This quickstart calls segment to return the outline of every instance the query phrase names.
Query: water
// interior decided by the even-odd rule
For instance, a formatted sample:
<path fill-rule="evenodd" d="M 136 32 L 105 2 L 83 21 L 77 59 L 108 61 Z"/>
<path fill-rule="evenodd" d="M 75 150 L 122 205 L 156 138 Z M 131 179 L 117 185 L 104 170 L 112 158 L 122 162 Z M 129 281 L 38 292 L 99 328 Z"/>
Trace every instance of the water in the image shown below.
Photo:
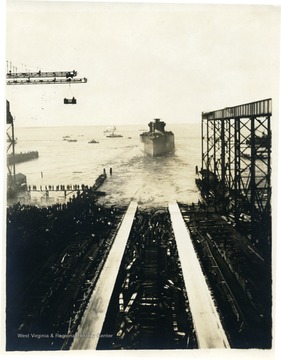
<path fill-rule="evenodd" d="M 175 135 L 175 153 L 168 156 L 153 158 L 143 153 L 139 135 L 145 126 L 135 125 L 118 127 L 117 132 L 122 134 L 123 138 L 106 138 L 103 132 L 107 126 L 76 127 L 15 128 L 15 135 L 18 140 L 16 147 L 16 152 L 33 151 L 37 150 L 40 158 L 16 165 L 16 172 L 25 174 L 27 178 L 27 184 L 45 187 L 51 185 L 72 185 L 77 184 L 92 185 L 97 177 L 105 169 L 109 178 L 100 190 L 105 191 L 107 196 L 100 198 L 100 202 L 107 205 L 128 205 L 129 201 L 134 200 L 138 202 L 141 207 L 156 207 L 167 206 L 169 202 L 174 200 L 186 203 L 196 202 L 200 197 L 199 192 L 195 184 L 195 166 L 201 164 L 200 124 L 172 125 L 167 125 L 167 130 L 173 131 Z M 56 193 L 50 193 L 54 201 L 61 201 L 62 197 Z M 32 195 L 34 203 L 40 201 L 42 194 Z M 72 139 L 77 139 L 77 142 L 62 141 L 64 136 L 68 136 Z M 94 144 L 87 143 L 93 138 L 100 143 Z M 113 175 L 109 176 L 110 166 L 113 170 Z"/>

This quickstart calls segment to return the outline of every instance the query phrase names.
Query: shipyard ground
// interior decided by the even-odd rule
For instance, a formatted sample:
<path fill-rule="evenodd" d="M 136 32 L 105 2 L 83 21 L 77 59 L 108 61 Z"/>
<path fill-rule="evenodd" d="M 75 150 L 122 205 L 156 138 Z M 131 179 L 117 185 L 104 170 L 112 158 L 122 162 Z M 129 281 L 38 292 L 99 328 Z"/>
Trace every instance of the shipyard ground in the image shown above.
<path fill-rule="evenodd" d="M 194 246 L 201 263 L 203 271 L 215 300 L 227 335 L 233 348 L 271 348 L 272 340 L 271 331 L 272 327 L 271 308 L 272 304 L 271 293 L 271 261 L 268 250 L 262 253 L 244 236 L 240 234 L 226 218 L 200 204 L 198 206 L 180 205 L 183 217 L 190 231 Z"/>
<path fill-rule="evenodd" d="M 123 222 L 127 209 L 115 207 L 108 208 L 99 206 L 93 193 L 88 188 L 67 204 L 40 208 L 32 206 L 15 205 L 8 208 L 7 219 L 7 350 L 53 350 L 74 348 L 74 340 L 93 295 L 111 252 L 119 255 L 120 266 L 113 271 L 115 278 L 109 294 L 100 334 L 93 344 L 98 349 L 196 349 L 200 346 L 190 299 L 182 265 L 189 257 L 180 256 L 168 208 L 144 210 L 138 209 L 133 217 L 130 232 L 122 250 L 114 251 L 114 245 Z M 178 205 L 188 230 L 205 278 L 231 348 L 271 348 L 271 260 L 266 258 L 222 217 L 200 205 Z M 85 337 L 92 335 L 80 332 Z M 103 288 L 109 290 L 105 282 Z"/>

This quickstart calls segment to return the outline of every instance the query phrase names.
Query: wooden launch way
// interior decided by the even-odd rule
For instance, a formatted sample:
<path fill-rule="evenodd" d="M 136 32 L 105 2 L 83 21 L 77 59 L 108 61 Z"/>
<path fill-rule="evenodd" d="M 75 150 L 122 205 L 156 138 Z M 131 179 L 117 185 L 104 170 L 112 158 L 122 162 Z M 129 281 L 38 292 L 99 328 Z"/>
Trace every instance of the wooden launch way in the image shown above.
<path fill-rule="evenodd" d="M 110 252 L 102 270 L 99 278 L 92 295 L 87 309 L 86 309 L 77 333 L 72 344 L 71 349 L 96 349 L 102 329 L 112 292 L 118 273 L 125 248 L 130 232 L 134 217 L 137 207 L 137 203 L 131 201 L 120 227 Z"/>
<path fill-rule="evenodd" d="M 221 323 L 212 298 L 204 277 L 187 229 L 177 203 L 169 204 L 169 209 L 173 228 L 177 245 L 184 280 L 196 333 L 199 348 L 230 348 L 229 343 Z M 96 349 L 99 341 L 99 336 L 101 333 L 111 297 L 127 242 L 130 233 L 137 207 L 137 202 L 131 202 L 120 227 L 113 245 L 104 266 L 80 325 L 71 346 L 71 350 L 92 349 Z"/>
<path fill-rule="evenodd" d="M 173 228 L 175 236 L 184 279 L 185 285 L 189 300 L 190 307 L 195 328 L 199 348 L 230 348 L 229 344 L 214 303 L 202 272 L 201 267 L 192 244 L 189 233 L 184 222 L 177 203 L 169 204 L 169 209 Z"/>

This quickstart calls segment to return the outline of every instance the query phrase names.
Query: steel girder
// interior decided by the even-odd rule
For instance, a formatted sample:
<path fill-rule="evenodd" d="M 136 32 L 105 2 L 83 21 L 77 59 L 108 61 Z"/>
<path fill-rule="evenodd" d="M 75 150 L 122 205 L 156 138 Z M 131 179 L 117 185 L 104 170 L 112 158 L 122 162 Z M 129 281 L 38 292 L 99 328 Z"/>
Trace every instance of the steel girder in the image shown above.
<path fill-rule="evenodd" d="M 14 158 L 15 154 L 15 147 L 16 141 L 14 133 L 14 119 L 10 111 L 10 105 L 9 101 L 6 100 L 6 134 L 7 146 L 6 153 L 6 157 L 11 156 Z M 12 165 L 9 165 L 8 159 L 7 161 L 7 165 L 9 177 L 14 184 L 15 182 L 15 177 L 16 173 L 15 168 L 15 161 L 12 162 Z"/>
<path fill-rule="evenodd" d="M 214 203 L 219 210 L 233 214 L 237 224 L 242 216 L 250 217 L 252 241 L 257 243 L 266 238 L 269 243 L 271 236 L 271 128 L 272 102 L 270 98 L 252 103 L 240 105 L 202 114 L 202 168 L 209 193 L 213 199 Z"/>

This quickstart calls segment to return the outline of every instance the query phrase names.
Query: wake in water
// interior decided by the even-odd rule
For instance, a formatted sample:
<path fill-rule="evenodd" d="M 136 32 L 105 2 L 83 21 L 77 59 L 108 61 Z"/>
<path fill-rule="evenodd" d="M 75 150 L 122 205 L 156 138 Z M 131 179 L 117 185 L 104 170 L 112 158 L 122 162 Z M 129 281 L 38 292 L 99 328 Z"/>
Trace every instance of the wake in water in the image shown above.
<path fill-rule="evenodd" d="M 126 161 L 123 161 L 113 172 L 112 176 L 108 176 L 108 179 L 102 187 L 101 190 L 106 192 L 106 196 L 100 199 L 101 204 L 119 204 L 124 205 L 133 200 L 137 202 L 141 208 L 164 207 L 174 200 L 188 203 L 197 202 L 200 196 L 194 181 L 188 185 L 188 179 L 191 171 L 190 167 L 193 166 L 185 163 L 175 154 L 158 157 L 151 157 L 138 151 L 137 153 Z M 136 148 L 131 151 L 136 153 Z"/>
<path fill-rule="evenodd" d="M 106 205 L 127 206 L 131 200 L 135 200 L 144 208 L 167 206 L 170 201 L 179 201 L 185 203 L 197 202 L 200 197 L 199 192 L 195 184 L 195 166 L 200 164 L 200 125 L 174 125 L 171 129 L 175 135 L 175 153 L 170 155 L 152 157 L 143 153 L 139 137 L 139 126 L 125 126 L 120 128 L 123 138 L 109 139 L 104 136 L 103 127 L 47 128 L 17 129 L 17 135 L 19 139 L 17 146 L 17 151 L 38 150 L 39 158 L 35 160 L 17 165 L 17 171 L 26 175 L 28 185 L 40 187 L 75 184 L 92 186 L 98 176 L 105 170 L 107 174 L 107 180 L 100 190 L 107 194 L 99 199 L 100 203 Z M 51 202 L 64 201 L 63 197 L 53 192 Z M 70 143 L 63 141 L 64 135 L 69 135 L 78 142 Z M 37 204 L 44 205 L 41 194 L 34 194 L 33 198 L 37 197 Z M 93 138 L 97 139 L 97 144 L 89 144 L 88 141 Z M 114 171 L 110 177 L 110 167 Z"/>

